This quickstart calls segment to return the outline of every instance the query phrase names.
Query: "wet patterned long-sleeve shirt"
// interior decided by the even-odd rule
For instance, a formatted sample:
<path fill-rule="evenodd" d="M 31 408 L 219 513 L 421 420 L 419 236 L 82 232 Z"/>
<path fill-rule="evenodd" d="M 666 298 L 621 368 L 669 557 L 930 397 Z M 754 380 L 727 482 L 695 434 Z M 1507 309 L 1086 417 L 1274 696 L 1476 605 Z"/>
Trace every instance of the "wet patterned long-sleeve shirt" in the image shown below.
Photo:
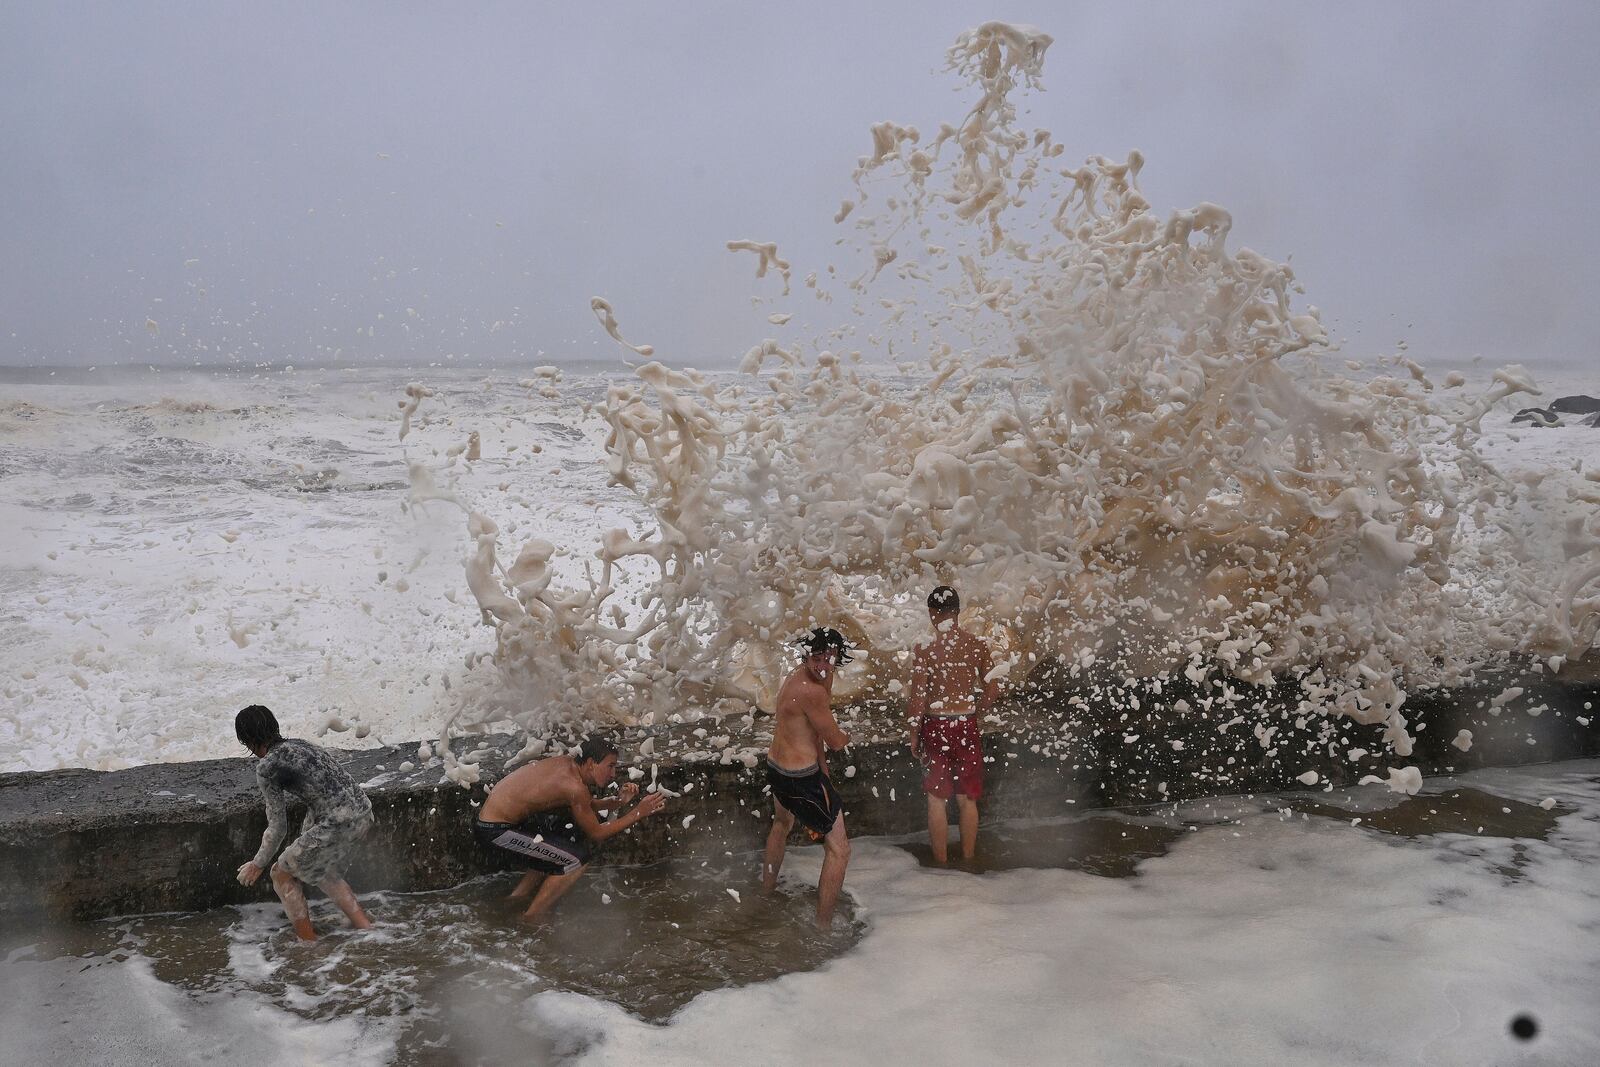
<path fill-rule="evenodd" d="M 306 824 L 357 824 L 370 817 L 372 809 L 370 801 L 350 776 L 327 751 L 310 742 L 298 739 L 287 739 L 276 744 L 256 764 L 256 777 L 265 804 L 268 825 L 253 861 L 258 867 L 265 867 L 283 842 L 287 829 L 287 808 L 290 797 L 305 804 L 308 809 Z"/>

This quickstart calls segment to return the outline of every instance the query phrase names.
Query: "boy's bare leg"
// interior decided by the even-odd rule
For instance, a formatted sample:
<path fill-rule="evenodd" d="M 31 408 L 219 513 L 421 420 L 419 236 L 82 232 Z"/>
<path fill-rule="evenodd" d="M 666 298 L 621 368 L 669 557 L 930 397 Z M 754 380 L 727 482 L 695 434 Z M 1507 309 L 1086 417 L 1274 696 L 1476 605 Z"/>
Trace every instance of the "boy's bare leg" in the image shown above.
<path fill-rule="evenodd" d="M 355 929 L 367 929 L 373 926 L 347 882 L 341 878 L 333 878 L 319 884 L 320 888 L 341 910 Z"/>
<path fill-rule="evenodd" d="M 314 941 L 316 936 L 309 919 L 307 904 L 297 879 L 278 864 L 274 864 L 271 870 L 272 884 L 298 936 L 305 941 Z"/>
<path fill-rule="evenodd" d="M 836 818 L 832 828 L 823 840 L 824 860 L 819 878 L 817 924 L 819 929 L 826 930 L 830 928 L 837 900 L 842 887 L 851 849 L 841 812 Z"/>
<path fill-rule="evenodd" d="M 509 900 L 514 900 L 530 895 L 539 887 L 546 877 L 544 872 L 530 870 L 522 877 L 507 898 Z"/>
<path fill-rule="evenodd" d="M 978 829 L 978 806 L 976 798 L 957 795 L 961 853 L 964 860 L 970 860 L 974 858 Z"/>
<path fill-rule="evenodd" d="M 569 890 L 586 869 L 585 865 L 568 874 L 550 875 L 545 877 L 529 906 L 524 913 L 524 917 L 535 918 L 542 916 L 564 894 Z"/>
<path fill-rule="evenodd" d="M 934 862 L 942 866 L 947 862 L 948 840 L 948 820 L 946 800 L 928 793 L 927 800 L 929 839 Z M 965 836 L 963 836 L 963 849 L 965 846 Z"/>
<path fill-rule="evenodd" d="M 787 838 L 793 827 L 794 817 L 782 804 L 774 800 L 774 817 L 769 833 L 764 851 L 762 877 L 762 889 L 766 894 L 775 891 L 779 872 L 785 855 Z"/>

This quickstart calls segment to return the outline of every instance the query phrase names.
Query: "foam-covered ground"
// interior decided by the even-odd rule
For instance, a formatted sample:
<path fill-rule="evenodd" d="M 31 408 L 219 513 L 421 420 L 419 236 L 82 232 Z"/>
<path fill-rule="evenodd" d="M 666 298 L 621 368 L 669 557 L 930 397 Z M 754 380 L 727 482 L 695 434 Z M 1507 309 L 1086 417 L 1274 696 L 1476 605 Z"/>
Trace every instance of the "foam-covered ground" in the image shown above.
<path fill-rule="evenodd" d="M 542 1024 L 578 1029 L 593 1042 L 585 1063 L 692 1062 L 709 1055 L 724 1062 L 1019 1063 L 1581 1064 L 1600 1060 L 1600 1027 L 1592 1008 L 1600 977 L 1600 896 L 1593 877 L 1600 854 L 1600 767 L 1592 764 L 1471 776 L 1504 796 L 1538 801 L 1542 794 L 1579 807 L 1546 842 L 1453 835 L 1408 842 L 1340 823 L 1242 806 L 1235 819 L 1194 831 L 1167 856 L 1144 861 L 1135 880 L 1111 880 L 1060 870 L 1019 871 L 980 879 L 921 870 L 905 855 L 870 843 L 855 852 L 848 882 L 872 928 L 859 949 L 823 971 L 699 998 L 662 1032 L 608 1006 L 574 996 L 544 995 L 530 1007 Z M 1539 1037 L 1522 1047 L 1507 1027 L 1525 1011 L 1538 1020 Z"/>
<path fill-rule="evenodd" d="M 437 945 L 461 940 L 462 910 L 378 898 L 374 915 L 407 925 L 372 937 L 342 934 L 306 951 L 288 947 L 281 919 L 262 906 L 236 910 L 225 931 L 188 947 L 194 958 L 178 970 L 211 975 L 182 989 L 159 976 L 176 962 L 170 945 L 151 958 L 163 919 L 143 920 L 141 938 L 85 957 L 14 947 L 0 967 L 0 1023 L 17 1062 L 194 1063 L 241 1055 L 276 1055 L 288 1062 L 542 1062 L 691 1064 L 1076 1063 L 1117 1064 L 1585 1064 L 1600 1062 L 1600 1027 L 1593 1010 L 1600 968 L 1600 762 L 1588 761 L 1431 780 L 1413 800 L 1371 791 L 1211 801 L 1132 817 L 1182 830 L 1165 854 L 1143 859 L 1132 877 L 1100 877 L 1086 869 L 1012 869 L 977 875 L 921 868 L 907 849 L 880 839 L 857 841 L 846 884 L 865 932 L 853 947 L 815 969 L 701 994 L 660 1024 L 557 980 L 531 955 L 526 969 L 469 967 L 476 979 L 445 1000 L 430 994 L 430 975 L 377 972 L 363 962 L 438 927 Z M 802 912 L 818 869 L 816 849 L 792 852 L 784 891 Z M 591 880 L 562 903 L 576 919 L 605 911 L 599 897 L 616 885 Z M 1452 792 L 1471 798 L 1463 812 L 1443 812 L 1463 832 L 1434 832 L 1427 801 L 1448 810 Z M 426 1015 L 445 1035 L 421 1053 L 407 1043 L 406 1028 Z M 1512 1036 L 1510 1022 L 1525 1014 L 1537 1028 L 1529 1041 Z M 682 892 L 669 877 L 654 892 Z M 1296 811 L 1314 802 L 1327 814 Z"/>

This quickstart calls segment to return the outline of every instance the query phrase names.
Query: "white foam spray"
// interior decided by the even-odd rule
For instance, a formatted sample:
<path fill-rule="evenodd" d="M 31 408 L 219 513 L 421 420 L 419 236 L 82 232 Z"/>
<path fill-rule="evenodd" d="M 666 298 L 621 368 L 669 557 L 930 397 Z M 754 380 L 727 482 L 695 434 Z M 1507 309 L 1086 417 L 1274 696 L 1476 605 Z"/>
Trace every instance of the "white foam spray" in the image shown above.
<path fill-rule="evenodd" d="M 1050 37 L 1031 28 L 991 22 L 959 36 L 948 65 L 974 92 L 970 111 L 927 141 L 915 127 L 879 122 L 854 177 L 857 195 L 836 215 L 860 259 L 851 323 L 808 342 L 753 345 L 736 381 L 648 362 L 600 402 L 609 479 L 652 517 L 648 527 L 603 532 L 582 586 L 555 582 L 551 543 L 534 536 L 502 567 L 498 526 L 413 460 L 415 499 L 454 499 L 469 515 L 468 584 L 497 636 L 495 652 L 453 713 L 456 726 L 513 718 L 534 729 L 559 718 L 647 723 L 688 704 L 738 712 L 769 701 L 786 663 L 783 643 L 808 625 L 835 625 L 869 654 L 840 680 L 843 695 L 892 692 L 923 620 L 919 600 L 936 581 L 960 585 L 970 624 L 994 641 L 1014 682 L 1045 665 L 1227 681 L 1226 696 L 1287 677 L 1300 680 L 1303 709 L 1385 724 L 1384 741 L 1402 758 L 1412 749 L 1403 707 L 1408 688 L 1455 684 L 1508 652 L 1571 658 L 1592 648 L 1600 621 L 1600 532 L 1592 512 L 1536 483 L 1505 478 L 1474 449 L 1484 414 L 1505 397 L 1537 389 L 1521 367 L 1503 368 L 1482 395 L 1436 393 L 1420 367 L 1397 356 L 1361 380 L 1327 369 L 1328 337 L 1287 265 L 1229 242 L 1233 216 L 1214 203 L 1158 214 L 1139 189 L 1142 154 L 1065 166 L 1052 133 L 1018 126 L 1014 94 L 1039 85 Z M 775 245 L 729 241 L 783 271 Z M 625 345 L 607 303 L 594 304 L 608 332 Z"/>

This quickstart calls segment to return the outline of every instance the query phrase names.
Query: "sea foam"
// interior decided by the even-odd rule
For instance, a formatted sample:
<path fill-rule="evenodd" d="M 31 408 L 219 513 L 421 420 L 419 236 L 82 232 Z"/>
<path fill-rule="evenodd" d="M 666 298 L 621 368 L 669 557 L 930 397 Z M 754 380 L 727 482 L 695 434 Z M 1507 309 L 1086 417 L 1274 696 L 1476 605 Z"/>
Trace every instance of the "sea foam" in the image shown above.
<path fill-rule="evenodd" d="M 1040 86 L 1050 36 L 1032 28 L 991 23 L 961 34 L 947 60 L 970 93 L 970 110 L 926 138 L 916 127 L 879 122 L 838 218 L 852 262 L 811 270 L 797 298 L 848 309 L 837 327 L 810 338 L 766 337 L 750 347 L 737 380 L 646 361 L 593 407 L 606 422 L 605 462 L 612 486 L 647 512 L 648 524 L 600 532 L 583 582 L 558 582 L 546 537 L 507 544 L 490 512 L 505 505 L 410 452 L 416 502 L 454 501 L 467 514 L 467 582 L 496 636 L 494 653 L 452 711 L 451 728 L 511 717 L 534 729 L 558 720 L 653 722 L 688 705 L 726 711 L 768 704 L 788 663 L 785 644 L 810 625 L 838 626 L 867 655 L 839 680 L 841 696 L 889 693 L 920 630 L 920 598 L 939 581 L 960 587 L 970 625 L 991 640 L 1016 682 L 1051 664 L 1128 676 L 1226 680 L 1240 690 L 1298 678 L 1305 710 L 1385 724 L 1384 741 L 1403 756 L 1411 745 L 1403 708 L 1408 688 L 1458 684 L 1510 654 L 1570 659 L 1592 648 L 1600 618 L 1600 533 L 1580 489 L 1505 476 L 1476 449 L 1483 417 L 1502 399 L 1538 389 L 1524 368 L 1504 367 L 1475 395 L 1440 387 L 1401 352 L 1360 377 L 1330 367 L 1333 345 L 1287 264 L 1230 243 L 1233 215 L 1215 203 L 1158 213 L 1140 191 L 1141 153 L 1064 165 L 1065 146 L 1046 130 L 1021 127 L 1015 97 Z M 728 244 L 783 268 L 775 243 L 742 239 Z M 595 298 L 605 328 L 634 354 L 652 350 L 622 340 L 610 302 Z M 422 386 L 407 390 L 407 416 L 427 397 Z"/>

